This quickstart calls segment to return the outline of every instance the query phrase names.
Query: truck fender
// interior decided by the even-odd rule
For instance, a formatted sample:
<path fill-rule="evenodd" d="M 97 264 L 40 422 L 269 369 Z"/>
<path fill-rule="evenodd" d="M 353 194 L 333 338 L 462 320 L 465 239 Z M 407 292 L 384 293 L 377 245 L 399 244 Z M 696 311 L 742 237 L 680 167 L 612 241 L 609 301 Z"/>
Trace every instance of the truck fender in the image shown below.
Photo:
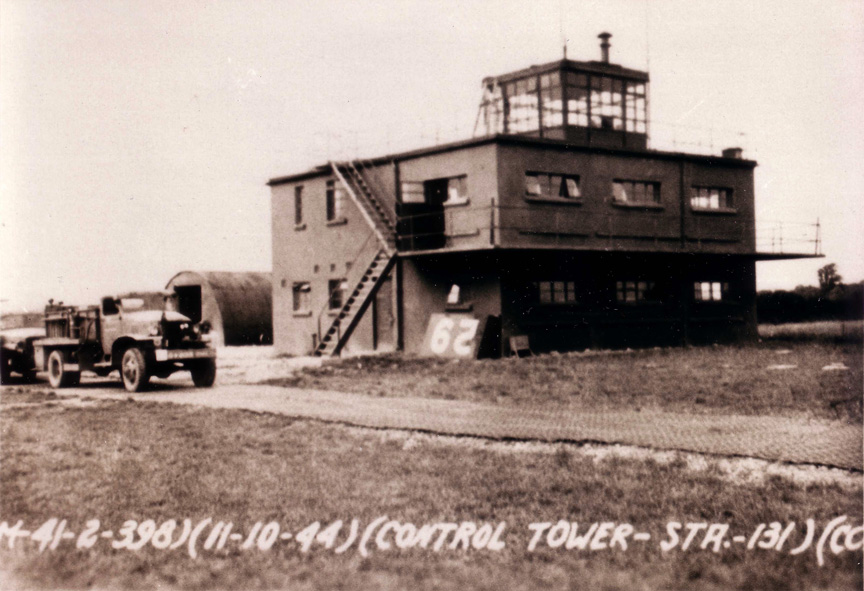
<path fill-rule="evenodd" d="M 116 339 L 112 347 L 112 353 L 111 358 L 112 366 L 119 368 L 124 353 L 128 348 L 136 347 L 145 352 L 152 351 L 154 345 L 152 340 L 136 335 L 124 335 Z"/>

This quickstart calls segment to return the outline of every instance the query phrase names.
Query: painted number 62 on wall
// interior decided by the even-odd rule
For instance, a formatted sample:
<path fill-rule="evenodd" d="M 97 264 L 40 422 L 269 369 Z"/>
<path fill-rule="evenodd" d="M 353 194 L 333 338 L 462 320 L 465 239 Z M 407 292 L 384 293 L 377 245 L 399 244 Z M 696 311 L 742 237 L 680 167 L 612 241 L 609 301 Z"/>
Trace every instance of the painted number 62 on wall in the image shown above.
<path fill-rule="evenodd" d="M 467 358 L 475 356 L 476 354 L 480 321 L 469 316 L 435 313 L 431 316 L 424 339 L 423 352 L 437 356 Z"/>

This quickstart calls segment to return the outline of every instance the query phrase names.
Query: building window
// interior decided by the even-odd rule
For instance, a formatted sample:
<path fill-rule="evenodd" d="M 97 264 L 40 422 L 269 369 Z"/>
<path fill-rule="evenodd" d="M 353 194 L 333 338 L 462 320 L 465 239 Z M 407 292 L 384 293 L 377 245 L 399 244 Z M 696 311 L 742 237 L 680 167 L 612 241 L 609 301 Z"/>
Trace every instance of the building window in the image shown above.
<path fill-rule="evenodd" d="M 639 181 L 615 180 L 613 183 L 613 203 L 627 205 L 657 205 L 661 203 L 660 187 L 660 183 Z"/>
<path fill-rule="evenodd" d="M 540 78 L 542 114 L 542 122 L 544 128 L 554 128 L 563 126 L 563 111 L 562 92 L 559 72 L 556 71 L 541 75 Z"/>
<path fill-rule="evenodd" d="M 402 181 L 401 186 L 401 199 L 402 203 L 425 203 L 425 198 L 424 183 L 421 181 Z"/>
<path fill-rule="evenodd" d="M 309 282 L 294 282 L 292 289 L 293 312 L 296 314 L 303 314 L 311 311 L 311 300 L 310 296 L 311 292 L 311 287 Z"/>
<path fill-rule="evenodd" d="M 329 310 L 334 311 L 340 310 L 343 306 L 345 301 L 345 294 L 347 290 L 347 283 L 345 279 L 332 279 L 328 281 L 329 303 Z"/>
<path fill-rule="evenodd" d="M 728 298 L 729 284 L 725 282 L 711 282 L 703 281 L 694 283 L 694 298 L 696 301 L 711 302 L 717 302 L 722 301 Z"/>
<path fill-rule="evenodd" d="M 343 211 L 344 191 L 341 187 L 337 187 L 334 180 L 328 180 L 326 187 L 326 213 L 328 222 L 334 222 L 343 220 Z"/>
<path fill-rule="evenodd" d="M 303 224 L 303 186 L 296 186 L 294 190 L 294 222 L 297 227 Z"/>
<path fill-rule="evenodd" d="M 623 130 L 624 107 L 623 90 L 623 81 L 618 79 L 593 76 L 590 78 L 591 114 L 591 127 L 604 129 Z"/>
<path fill-rule="evenodd" d="M 655 282 L 651 281 L 616 281 L 616 300 L 620 303 L 640 303 L 659 302 L 660 300 L 655 287 Z"/>
<path fill-rule="evenodd" d="M 693 186 L 691 189 L 691 196 L 690 203 L 692 208 L 697 209 L 712 209 L 716 210 L 733 208 L 732 190 L 728 188 L 714 187 L 707 187 Z"/>
<path fill-rule="evenodd" d="M 467 185 L 467 180 L 465 175 L 457 177 L 454 177 L 447 179 L 447 196 L 444 205 L 451 205 L 464 204 L 468 202 Z"/>
<path fill-rule="evenodd" d="M 527 78 L 513 81 L 504 85 L 505 101 L 505 110 L 508 114 L 507 119 L 509 133 L 514 133 L 539 130 L 539 122 L 537 76 L 532 76 Z"/>
<path fill-rule="evenodd" d="M 543 281 L 534 283 L 536 299 L 540 304 L 573 304 L 578 303 L 574 281 Z"/>
<path fill-rule="evenodd" d="M 578 176 L 571 175 L 531 172 L 527 172 L 525 176 L 525 193 L 527 198 L 546 199 L 581 199 L 581 194 Z"/>
<path fill-rule="evenodd" d="M 626 81 L 626 131 L 630 132 L 643 133 L 647 133 L 646 112 L 646 83 L 635 81 Z"/>

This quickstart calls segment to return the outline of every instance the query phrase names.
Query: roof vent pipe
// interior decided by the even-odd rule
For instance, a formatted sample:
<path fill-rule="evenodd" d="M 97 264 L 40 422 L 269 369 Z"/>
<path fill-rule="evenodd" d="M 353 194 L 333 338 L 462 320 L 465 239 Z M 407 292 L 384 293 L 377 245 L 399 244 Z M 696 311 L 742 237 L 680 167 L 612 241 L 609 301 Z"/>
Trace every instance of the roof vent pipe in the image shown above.
<path fill-rule="evenodd" d="M 609 32 L 604 32 L 598 35 L 598 36 L 602 41 L 600 46 L 602 55 L 602 61 L 605 63 L 609 63 L 609 50 L 611 46 L 609 40 L 612 36 Z"/>

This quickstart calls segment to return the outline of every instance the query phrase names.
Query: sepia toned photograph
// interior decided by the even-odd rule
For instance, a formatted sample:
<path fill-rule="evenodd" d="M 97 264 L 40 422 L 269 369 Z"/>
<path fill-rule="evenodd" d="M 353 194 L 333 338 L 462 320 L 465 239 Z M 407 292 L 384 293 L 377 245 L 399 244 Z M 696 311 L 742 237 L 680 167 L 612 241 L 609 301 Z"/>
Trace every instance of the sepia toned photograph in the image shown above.
<path fill-rule="evenodd" d="M 287 0 L 0 0 L 0 590 L 538 590 L 861 590 L 864 576 L 864 5 L 859 0 L 785 1 L 394 0 L 295 2 Z"/>

